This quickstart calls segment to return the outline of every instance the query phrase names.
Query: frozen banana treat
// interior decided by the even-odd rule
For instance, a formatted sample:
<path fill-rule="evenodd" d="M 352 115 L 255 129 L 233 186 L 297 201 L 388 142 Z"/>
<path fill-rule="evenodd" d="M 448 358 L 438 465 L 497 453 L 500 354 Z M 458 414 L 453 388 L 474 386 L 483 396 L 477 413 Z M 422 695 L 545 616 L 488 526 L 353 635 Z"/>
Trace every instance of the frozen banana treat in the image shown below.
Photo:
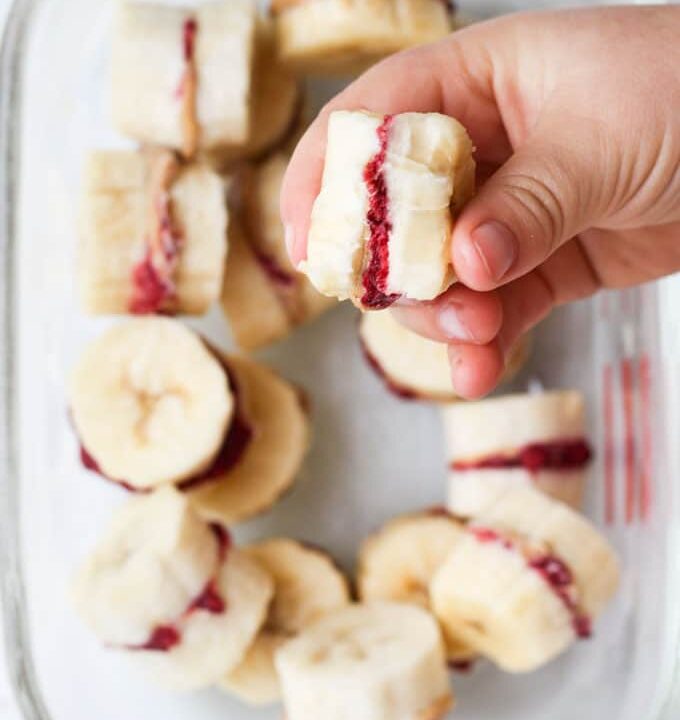
<path fill-rule="evenodd" d="M 296 327 L 312 321 L 335 304 L 335 301 L 318 293 L 306 277 L 295 269 L 289 258 L 285 244 L 284 230 L 279 213 L 279 194 L 288 159 L 284 153 L 277 153 L 265 161 L 241 171 L 237 181 L 238 209 L 233 211 L 229 231 L 229 251 L 222 294 L 222 305 L 237 345 L 248 352 L 287 337 Z"/>
<path fill-rule="evenodd" d="M 276 651 L 288 640 L 299 634 L 305 627 L 329 613 L 350 604 L 349 584 L 330 556 L 319 549 L 288 538 L 274 538 L 258 542 L 245 548 L 245 553 L 267 571 L 274 581 L 274 593 L 265 624 L 249 648 L 243 661 L 222 680 L 221 687 L 251 705 L 268 705 L 281 699 L 280 685 L 274 662 Z"/>
<path fill-rule="evenodd" d="M 442 408 L 449 474 L 448 508 L 463 517 L 474 517 L 485 509 L 509 488 L 520 486 L 533 487 L 577 509 L 581 509 L 592 452 L 587 435 L 584 397 L 575 390 L 510 395 Z"/>
<path fill-rule="evenodd" d="M 458 541 L 464 537 L 465 529 L 461 522 L 442 508 L 399 516 L 390 521 L 362 543 L 358 558 L 357 581 L 358 596 L 362 602 L 385 601 L 414 604 L 430 612 L 429 586 L 432 578 Z M 475 652 L 465 644 L 443 634 L 447 660 L 452 667 L 461 666 L 475 659 Z"/>
<path fill-rule="evenodd" d="M 200 149 L 206 150 L 225 144 L 243 143 L 248 140 L 252 65 L 256 22 L 256 5 L 250 0 L 225 0 L 191 7 L 174 6 L 157 3 L 122 2 L 117 10 L 112 55 L 112 106 L 114 123 L 119 131 L 139 141 L 169 147 L 190 158 Z"/>
<path fill-rule="evenodd" d="M 564 651 L 577 640 L 591 637 L 593 625 L 615 592 L 619 578 L 618 560 L 607 540 L 580 514 L 531 488 L 516 487 L 510 489 L 471 523 L 434 576 L 429 588 L 432 607 L 447 636 L 466 644 L 508 672 L 521 673 L 537 669 Z"/>
<path fill-rule="evenodd" d="M 389 312 L 362 314 L 359 327 L 359 336 L 364 355 L 369 365 L 392 393 L 403 399 L 447 403 L 460 400 L 453 389 L 447 345 L 426 338 L 408 329 Z M 531 340 L 525 335 L 510 353 L 502 381 L 510 382 L 524 365 L 530 353 Z"/>
<path fill-rule="evenodd" d="M 382 115 L 361 111 L 341 111 L 330 114 L 326 154 L 321 190 L 314 204 L 308 238 L 307 260 L 300 266 L 321 293 L 341 299 L 349 299 L 361 309 L 374 310 L 386 308 L 401 297 L 419 300 L 433 300 L 454 282 L 450 256 L 450 239 L 455 215 L 473 194 L 475 182 L 475 167 L 472 143 L 463 126 L 451 117 L 435 113 L 407 113 L 396 115 Z"/>
<path fill-rule="evenodd" d="M 243 358 L 222 355 L 181 323 L 167 318 L 138 318 L 113 327 L 87 348 L 73 371 L 69 403 L 85 467 L 133 491 L 147 492 L 164 485 L 175 485 L 186 494 L 200 514 L 211 521 L 231 524 L 265 511 L 292 485 L 308 445 L 308 419 L 301 392 L 265 367 Z"/>
<path fill-rule="evenodd" d="M 308 627 L 297 637 L 284 645 L 276 654 L 276 665 L 281 681 L 286 720 L 317 720 L 321 718 L 337 720 L 437 720 L 444 717 L 453 704 L 440 632 L 433 617 L 419 607 L 402 604 L 377 602 L 364 605 L 355 605 L 330 613 Z"/>
<path fill-rule="evenodd" d="M 285 61 L 308 73 L 333 72 L 352 72 L 368 65 L 384 56 L 408 47 L 438 40 L 448 34 L 455 24 L 453 6 L 444 0 L 272 0 L 272 11 L 276 20 L 281 57 Z"/>
<path fill-rule="evenodd" d="M 220 296 L 227 248 L 226 236 L 228 219 L 224 184 L 220 177 L 202 163 L 183 163 L 172 151 L 97 151 L 90 154 L 85 164 L 80 214 L 79 282 L 83 306 L 89 312 L 95 314 L 178 314 L 204 314 Z"/>
<path fill-rule="evenodd" d="M 72 594 L 76 610 L 98 639 L 112 650 L 124 653 L 160 685 L 180 692 L 210 686 L 240 663 L 264 622 L 273 592 L 273 580 L 260 565 L 231 544 L 228 532 L 220 526 L 208 524 L 195 513 L 187 499 L 172 488 L 163 488 L 149 495 L 132 499 L 117 511 L 97 546 L 78 571 L 73 585 Z"/>

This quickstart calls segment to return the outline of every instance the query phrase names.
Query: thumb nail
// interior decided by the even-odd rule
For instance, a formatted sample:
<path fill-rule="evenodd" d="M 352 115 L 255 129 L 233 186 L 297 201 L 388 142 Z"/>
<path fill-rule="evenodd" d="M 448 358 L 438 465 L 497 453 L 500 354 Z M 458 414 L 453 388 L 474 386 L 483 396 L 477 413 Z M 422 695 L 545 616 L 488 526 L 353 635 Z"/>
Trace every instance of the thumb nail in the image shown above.
<path fill-rule="evenodd" d="M 502 280 L 514 264 L 518 255 L 518 242 L 513 232 L 503 223 L 494 220 L 485 222 L 472 231 L 470 238 L 475 249 L 490 278 L 496 282 Z"/>

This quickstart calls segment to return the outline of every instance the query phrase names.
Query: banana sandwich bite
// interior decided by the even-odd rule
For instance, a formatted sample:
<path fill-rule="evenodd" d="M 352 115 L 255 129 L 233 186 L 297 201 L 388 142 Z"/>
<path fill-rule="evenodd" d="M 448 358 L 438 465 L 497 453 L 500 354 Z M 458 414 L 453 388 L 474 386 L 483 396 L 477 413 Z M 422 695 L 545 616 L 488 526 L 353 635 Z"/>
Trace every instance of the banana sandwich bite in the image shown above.
<path fill-rule="evenodd" d="M 119 131 L 139 141 L 175 149 L 190 159 L 197 151 L 248 141 L 249 134 L 251 81 L 256 25 L 256 5 L 250 0 L 227 0 L 189 8 L 155 3 L 121 2 L 117 10 L 112 53 L 112 101 L 113 121 Z"/>
<path fill-rule="evenodd" d="M 242 349 L 250 351 L 284 338 L 297 327 L 313 320 L 334 305 L 337 301 L 319 294 L 306 277 L 295 269 L 286 251 L 284 231 L 279 212 L 279 195 L 288 160 L 285 154 L 277 153 L 264 162 L 242 169 L 234 182 L 237 208 L 233 209 L 229 230 L 229 246 L 222 297 L 222 305 L 236 342 Z"/>
<path fill-rule="evenodd" d="M 359 71 L 388 54 L 413 46 L 437 40 L 447 35 L 455 25 L 454 5 L 444 0 L 273 0 L 271 7 L 276 22 L 281 56 L 284 61 L 307 73 L 351 73 Z"/>
<path fill-rule="evenodd" d="M 448 506 L 456 515 L 474 517 L 491 505 L 508 489 L 517 486 L 532 487 L 577 509 L 581 509 L 592 452 L 587 435 L 584 397 L 578 391 L 555 391 L 513 395 L 449 406 L 441 409 L 449 469 Z"/>
<path fill-rule="evenodd" d="M 505 671 L 519 673 L 535 670 L 563 652 L 578 639 L 589 638 L 593 632 L 595 621 L 615 592 L 620 577 L 617 556 L 606 540 L 585 518 L 562 503 L 553 500 L 532 488 L 513 487 L 499 497 L 496 502 L 472 521 L 433 577 L 430 586 L 431 607 L 447 635 L 489 658 Z"/>
<path fill-rule="evenodd" d="M 227 212 L 224 183 L 218 175 L 201 163 L 184 163 L 171 151 L 150 151 L 97 151 L 90 154 L 85 165 L 80 215 L 80 239 L 78 276 L 83 305 L 88 312 L 95 314 L 178 314 L 204 314 L 220 296 L 227 248 Z"/>
<path fill-rule="evenodd" d="M 124 653 L 158 684 L 179 691 L 198 689 L 215 683 L 243 660 L 249 646 L 264 623 L 274 587 L 271 577 L 257 563 L 231 544 L 229 534 L 220 525 L 210 525 L 195 512 L 186 496 L 169 487 L 130 500 L 117 511 L 96 548 L 80 567 L 73 584 L 72 595 L 77 612 L 99 640 L 112 650 Z"/>
<path fill-rule="evenodd" d="M 132 490 L 147 492 L 164 485 L 176 485 L 204 518 L 228 525 L 267 510 L 292 485 L 307 449 L 309 432 L 305 400 L 300 391 L 260 364 L 238 357 L 223 355 L 176 320 L 156 318 L 136 318 L 115 326 L 85 349 L 71 376 L 70 409 L 86 467 Z"/>
<path fill-rule="evenodd" d="M 450 240 L 455 216 L 475 190 L 475 165 L 471 140 L 462 125 L 450 117 L 436 113 L 410 113 L 383 115 L 361 111 L 338 111 L 330 114 L 325 162 L 321 189 L 312 209 L 306 260 L 300 266 L 321 293 L 341 299 L 349 299 L 362 310 L 374 310 L 386 308 L 400 298 L 431 301 L 455 282 L 450 257 Z"/>

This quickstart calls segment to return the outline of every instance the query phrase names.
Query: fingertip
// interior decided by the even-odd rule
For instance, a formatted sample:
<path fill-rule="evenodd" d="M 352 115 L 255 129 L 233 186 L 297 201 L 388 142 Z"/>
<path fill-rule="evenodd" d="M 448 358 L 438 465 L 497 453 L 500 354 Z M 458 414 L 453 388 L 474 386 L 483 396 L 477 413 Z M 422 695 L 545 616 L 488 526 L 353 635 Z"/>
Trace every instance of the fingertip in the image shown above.
<path fill-rule="evenodd" d="M 483 346 L 452 344 L 448 347 L 449 360 L 451 367 L 451 377 L 455 392 L 463 399 L 472 400 L 485 396 L 497 386 L 504 372 L 504 362 L 503 355 L 497 343 L 494 342 Z"/>
<path fill-rule="evenodd" d="M 457 225 L 452 238 L 452 263 L 457 276 L 467 286 L 479 291 L 488 291 L 502 285 L 515 264 L 519 253 L 517 238 L 508 226 L 496 220 L 487 220 L 477 224 L 471 228 L 461 222 Z"/>

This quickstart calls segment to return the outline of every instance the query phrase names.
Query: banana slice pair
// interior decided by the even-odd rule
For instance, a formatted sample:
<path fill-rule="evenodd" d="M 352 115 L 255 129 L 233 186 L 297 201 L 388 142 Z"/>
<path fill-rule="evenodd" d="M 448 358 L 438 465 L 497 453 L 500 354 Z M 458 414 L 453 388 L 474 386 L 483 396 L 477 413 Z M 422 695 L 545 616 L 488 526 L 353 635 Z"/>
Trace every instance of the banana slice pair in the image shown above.
<path fill-rule="evenodd" d="M 297 272 L 289 259 L 285 244 L 284 231 L 279 212 L 279 195 L 288 160 L 286 155 L 278 153 L 262 163 L 243 170 L 239 176 L 235 193 L 241 206 L 239 217 L 233 217 L 229 231 L 229 252 L 222 295 L 222 305 L 238 345 L 245 350 L 254 350 L 283 338 L 299 325 L 312 321 L 336 303 L 332 300 L 318 293 L 304 275 Z"/>
<path fill-rule="evenodd" d="M 585 404 L 582 394 L 575 390 L 503 396 L 499 398 L 448 406 L 441 409 L 449 468 L 448 507 L 453 513 L 465 517 L 475 517 L 491 505 L 509 488 L 518 486 L 533 487 L 577 509 L 582 506 L 591 452 L 587 439 Z"/>
<path fill-rule="evenodd" d="M 100 474 L 138 490 L 148 491 L 163 485 L 180 485 L 203 517 L 225 524 L 241 521 L 269 508 L 294 480 L 308 445 L 308 422 L 299 391 L 266 368 L 248 360 L 219 354 L 181 323 L 167 318 L 138 318 L 113 327 L 85 350 L 72 375 L 70 399 L 73 422 L 82 445 Z"/>
<path fill-rule="evenodd" d="M 452 386 L 450 365 L 446 345 L 427 339 L 410 330 L 396 320 L 390 312 L 366 313 L 360 319 L 359 336 L 364 354 L 370 366 L 383 381 L 390 391 L 401 398 L 447 403 L 459 400 Z M 515 347 L 509 357 L 502 382 L 510 382 L 525 364 L 530 353 L 531 339 L 526 335 Z"/>
<path fill-rule="evenodd" d="M 299 634 L 304 628 L 327 613 L 340 609 L 350 603 L 349 587 L 345 577 L 327 554 L 318 549 L 290 539 L 278 538 L 263 541 L 245 548 L 244 553 L 263 568 L 274 580 L 274 594 L 265 623 L 243 659 L 221 682 L 221 687 L 253 706 L 267 704 L 280 700 L 281 694 L 280 685 L 274 662 L 275 653 L 285 642 Z"/>
<path fill-rule="evenodd" d="M 453 703 L 439 628 L 432 617 L 420 608 L 396 603 L 372 603 L 364 605 L 353 605 L 326 615 L 283 646 L 276 654 L 276 667 L 280 675 L 285 711 L 287 720 L 435 720 L 445 715 Z"/>
<path fill-rule="evenodd" d="M 618 561 L 611 546 L 586 519 L 566 506 L 530 488 L 513 487 L 475 519 L 431 580 L 430 595 L 432 608 L 447 634 L 491 659 L 504 670 L 517 673 L 535 670 L 564 651 L 578 638 L 589 636 L 594 622 L 616 590 L 619 576 Z"/>
<path fill-rule="evenodd" d="M 285 62 L 308 74 L 350 73 L 359 71 L 388 54 L 416 45 L 438 40 L 451 32 L 453 18 L 447 3 L 437 0 L 272 0 L 272 11 L 276 19 L 281 57 Z"/>
<path fill-rule="evenodd" d="M 181 163 L 171 152 L 96 151 L 90 154 L 85 165 L 80 214 L 80 242 L 78 275 L 83 305 L 89 313 L 144 314 L 159 312 L 167 313 L 204 314 L 219 297 L 227 249 L 226 232 L 228 218 L 223 180 L 205 165 Z"/>
<path fill-rule="evenodd" d="M 126 2 L 120 4 L 115 25 L 112 59 L 112 106 L 114 123 L 121 132 L 141 142 L 160 145 L 180 151 L 187 157 L 192 157 L 196 151 L 248 142 L 249 133 L 251 81 L 257 7 L 249 0 L 227 0 L 219 3 L 206 3 L 194 8 L 148 3 Z"/>
<path fill-rule="evenodd" d="M 228 533 L 212 527 L 199 517 L 186 497 L 171 488 L 162 488 L 149 495 L 133 498 L 118 510 L 99 545 L 78 571 L 72 591 L 76 611 L 100 640 L 138 663 L 143 671 L 159 684 L 180 691 L 196 689 L 215 683 L 241 661 L 264 621 L 273 591 L 273 582 L 267 573 L 244 553 L 230 546 Z"/>
<path fill-rule="evenodd" d="M 358 560 L 357 583 L 359 597 L 363 602 L 380 601 L 391 601 L 414 604 L 430 612 L 429 585 L 434 575 L 446 559 L 452 549 L 465 535 L 465 527 L 455 518 L 446 512 L 430 511 L 400 516 L 390 521 L 376 533 L 365 540 L 360 549 Z M 475 656 L 475 651 L 458 639 L 444 634 L 447 661 L 453 666 L 471 661 Z"/>
<path fill-rule="evenodd" d="M 471 141 L 462 125 L 450 117 L 435 113 L 406 113 L 390 116 L 360 111 L 341 111 L 330 114 L 325 164 L 321 190 L 313 206 L 306 259 L 301 268 L 321 293 L 341 299 L 350 298 L 360 309 L 382 309 L 402 297 L 420 300 L 434 299 L 454 282 L 449 248 L 454 215 L 474 192 L 475 172 Z"/>

